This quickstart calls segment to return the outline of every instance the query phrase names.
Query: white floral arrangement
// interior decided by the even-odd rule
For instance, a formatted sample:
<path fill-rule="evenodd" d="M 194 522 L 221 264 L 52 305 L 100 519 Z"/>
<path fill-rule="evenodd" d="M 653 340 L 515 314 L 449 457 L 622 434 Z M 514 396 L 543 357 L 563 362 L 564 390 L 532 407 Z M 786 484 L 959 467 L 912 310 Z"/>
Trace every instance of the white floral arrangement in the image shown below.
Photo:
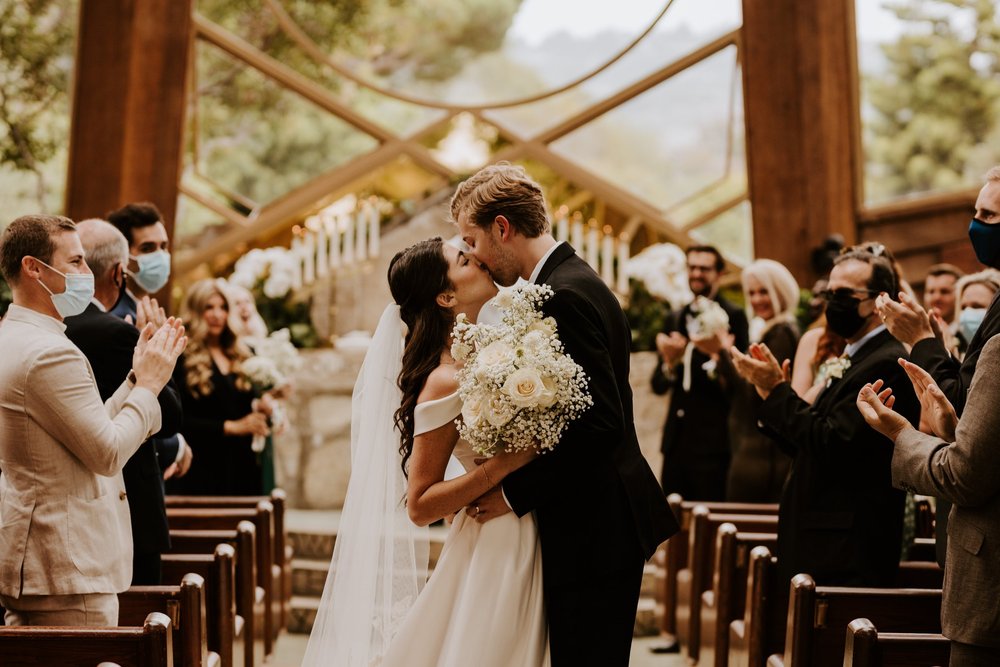
<path fill-rule="evenodd" d="M 711 338 L 720 333 L 729 331 L 730 323 L 728 314 L 718 302 L 703 296 L 697 296 L 691 304 L 686 324 L 689 337 L 693 340 L 699 341 Z"/>
<path fill-rule="evenodd" d="M 287 384 L 291 375 L 302 366 L 298 351 L 291 342 L 289 330 L 281 329 L 258 341 L 255 346 L 255 354 L 244 361 L 242 365 L 242 373 L 251 384 L 256 395 L 260 397 L 267 392 Z M 272 426 L 279 426 L 285 421 L 285 414 L 280 404 L 275 404 L 271 417 Z M 266 443 L 262 436 L 254 436 L 251 447 L 253 451 L 259 453 L 264 450 Z"/>
<path fill-rule="evenodd" d="M 296 257 L 289 249 L 277 246 L 264 249 L 252 249 L 240 258 L 235 264 L 233 273 L 228 281 L 252 291 L 259 281 L 264 280 L 262 289 L 265 296 L 271 299 L 285 298 L 292 289 L 296 267 Z"/>
<path fill-rule="evenodd" d="M 471 324 L 463 313 L 458 316 L 453 333 L 452 356 L 465 365 L 458 371 L 459 393 L 463 403 L 461 419 L 457 421 L 461 436 L 480 454 L 491 455 L 502 449 L 513 451 L 535 449 L 543 453 L 554 448 L 566 427 L 594 403 L 588 390 L 588 380 L 582 368 L 565 352 L 553 318 L 544 316 L 540 306 L 553 295 L 552 288 L 546 285 L 524 284 L 502 291 L 494 300 L 494 306 L 503 314 L 499 324 Z"/>
<path fill-rule="evenodd" d="M 667 302 L 675 312 L 691 301 L 692 297 L 688 282 L 686 258 L 684 251 L 676 245 L 668 243 L 661 243 L 649 246 L 629 260 L 625 268 L 627 276 L 642 282 L 649 293 L 660 300 Z"/>
<path fill-rule="evenodd" d="M 814 384 L 825 383 L 828 388 L 835 379 L 841 379 L 851 366 L 851 360 L 846 354 L 839 357 L 829 358 L 822 363 L 817 371 L 816 378 Z"/>

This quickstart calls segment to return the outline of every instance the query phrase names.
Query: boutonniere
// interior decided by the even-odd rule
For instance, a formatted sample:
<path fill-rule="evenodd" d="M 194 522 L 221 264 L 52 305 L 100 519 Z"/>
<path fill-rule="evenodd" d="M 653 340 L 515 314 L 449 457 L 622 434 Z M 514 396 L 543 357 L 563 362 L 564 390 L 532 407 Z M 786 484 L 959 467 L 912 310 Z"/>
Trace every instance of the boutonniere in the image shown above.
<path fill-rule="evenodd" d="M 817 382 L 825 381 L 827 389 L 831 385 L 834 380 L 841 379 L 851 366 L 851 360 L 846 354 L 839 357 L 828 359 L 821 365 L 817 373 Z"/>

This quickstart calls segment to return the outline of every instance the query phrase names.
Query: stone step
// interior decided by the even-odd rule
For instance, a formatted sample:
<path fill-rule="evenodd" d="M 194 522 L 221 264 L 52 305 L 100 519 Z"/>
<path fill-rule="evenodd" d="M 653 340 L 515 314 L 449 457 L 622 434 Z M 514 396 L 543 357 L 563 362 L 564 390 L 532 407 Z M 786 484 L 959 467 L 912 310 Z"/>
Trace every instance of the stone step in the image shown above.
<path fill-rule="evenodd" d="M 291 599 L 291 611 L 288 630 L 290 633 L 305 634 L 311 632 L 319 606 L 320 598 L 311 596 L 296 596 Z M 634 629 L 634 637 L 646 637 L 658 635 L 660 624 L 660 619 L 663 609 L 651 597 L 643 597 L 639 600 Z"/>

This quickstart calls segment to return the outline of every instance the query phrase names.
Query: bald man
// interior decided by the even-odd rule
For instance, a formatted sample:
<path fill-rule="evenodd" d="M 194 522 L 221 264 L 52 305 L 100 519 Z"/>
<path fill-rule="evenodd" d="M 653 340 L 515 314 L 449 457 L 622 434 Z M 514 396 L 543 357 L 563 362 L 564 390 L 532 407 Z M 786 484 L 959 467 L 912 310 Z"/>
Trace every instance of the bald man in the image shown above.
<path fill-rule="evenodd" d="M 106 400 L 121 383 L 131 368 L 133 351 L 140 334 L 136 326 L 109 313 L 122 292 L 129 255 L 128 243 L 120 231 L 106 221 L 93 219 L 80 222 L 77 227 L 84 250 L 85 259 L 95 277 L 95 297 L 82 314 L 65 319 L 67 337 L 81 350 L 91 364 L 102 400 Z M 124 467 L 122 472 L 129 505 L 133 545 L 132 585 L 157 585 L 161 583 L 161 555 L 170 545 L 165 509 L 163 480 L 156 443 L 161 438 L 175 434 L 180 427 L 182 418 L 180 398 L 171 382 L 158 395 L 162 416 L 162 428 L 156 435 L 140 447 Z"/>

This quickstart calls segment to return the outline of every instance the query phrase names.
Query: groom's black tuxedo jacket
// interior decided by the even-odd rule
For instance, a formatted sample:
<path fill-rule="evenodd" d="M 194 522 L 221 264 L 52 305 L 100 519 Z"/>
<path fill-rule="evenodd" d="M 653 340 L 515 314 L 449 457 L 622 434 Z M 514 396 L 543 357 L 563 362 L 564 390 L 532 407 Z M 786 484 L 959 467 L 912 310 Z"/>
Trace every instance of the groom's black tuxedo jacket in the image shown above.
<path fill-rule="evenodd" d="M 796 395 L 787 382 L 775 388 L 761 406 L 759 417 L 765 428 L 778 435 L 777 443 L 795 459 L 780 501 L 778 536 L 778 571 L 786 591 L 789 579 L 799 573 L 808 573 L 822 585 L 865 586 L 892 586 L 900 559 L 904 493 L 893 488 L 890 469 L 894 444 L 865 423 L 855 402 L 863 385 L 882 378 L 896 396 L 895 410 L 914 424 L 918 424 L 920 408 L 909 379 L 896 360 L 906 356 L 904 347 L 884 330 L 857 350 L 842 378 L 833 380 L 811 406 Z"/>
<path fill-rule="evenodd" d="M 133 351 L 139 338 L 139 332 L 136 327 L 90 304 L 83 314 L 65 319 L 67 337 L 83 352 L 91 365 L 102 400 L 110 398 L 125 379 L 132 365 Z M 143 444 L 123 467 L 122 474 L 129 502 L 134 548 L 137 553 L 159 553 L 170 547 L 169 532 L 165 510 L 164 488 L 157 450 L 152 440 Z M 158 395 L 162 415 L 161 430 L 157 437 L 173 435 L 181 428 L 182 412 L 180 397 L 172 381 Z"/>
<path fill-rule="evenodd" d="M 542 309 L 556 320 L 559 336 L 568 354 L 587 372 L 593 406 L 568 427 L 556 448 L 506 478 L 501 487 L 518 517 L 535 510 L 543 555 L 545 582 L 556 584 L 635 566 L 640 555 L 648 560 L 658 545 L 679 530 L 658 483 L 640 451 L 633 421 L 633 406 L 629 378 L 630 329 L 618 301 L 589 265 L 579 258 L 572 247 L 563 242 L 546 260 L 536 282 L 550 285 L 555 293 Z"/>

